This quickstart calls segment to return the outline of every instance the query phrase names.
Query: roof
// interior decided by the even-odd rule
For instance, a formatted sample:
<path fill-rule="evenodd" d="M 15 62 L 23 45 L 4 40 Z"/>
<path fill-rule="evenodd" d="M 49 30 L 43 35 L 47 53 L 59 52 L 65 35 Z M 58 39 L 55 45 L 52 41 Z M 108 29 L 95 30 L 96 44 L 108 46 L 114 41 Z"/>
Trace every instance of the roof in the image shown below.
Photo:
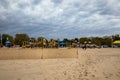
<path fill-rule="evenodd" d="M 60 42 L 61 45 L 65 45 L 66 43 L 63 41 Z"/>
<path fill-rule="evenodd" d="M 6 41 L 6 44 L 12 43 L 10 41 Z"/>
<path fill-rule="evenodd" d="M 112 43 L 114 44 L 120 44 L 120 40 L 117 40 Z"/>

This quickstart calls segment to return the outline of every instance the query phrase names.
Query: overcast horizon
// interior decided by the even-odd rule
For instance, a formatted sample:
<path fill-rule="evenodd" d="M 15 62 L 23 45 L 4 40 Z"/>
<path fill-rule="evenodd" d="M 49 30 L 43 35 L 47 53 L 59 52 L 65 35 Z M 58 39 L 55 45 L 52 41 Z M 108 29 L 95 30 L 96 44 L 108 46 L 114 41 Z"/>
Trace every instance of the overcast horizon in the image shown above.
<path fill-rule="evenodd" d="M 47 38 L 48 39 L 53 38 L 57 39 L 70 38 L 68 39 L 75 38 L 85 37 L 98 36 L 103 36 L 108 35 L 120 34 L 120 0 L 89 0 L 91 1 L 85 0 L 0 0 L 0 33 L 6 33 L 11 35 L 14 36 L 15 34 L 24 33 L 28 34 L 31 37 L 38 37 L 42 36 Z"/>

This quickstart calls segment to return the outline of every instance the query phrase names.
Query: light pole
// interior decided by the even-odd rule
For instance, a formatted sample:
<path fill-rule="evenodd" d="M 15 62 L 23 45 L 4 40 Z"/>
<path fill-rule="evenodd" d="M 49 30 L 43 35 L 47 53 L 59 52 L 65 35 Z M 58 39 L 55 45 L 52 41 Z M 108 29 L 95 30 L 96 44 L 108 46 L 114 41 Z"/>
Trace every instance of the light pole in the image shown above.
<path fill-rule="evenodd" d="M 41 38 L 41 39 L 42 51 L 41 59 L 43 59 L 43 39 L 42 34 L 40 34 Z"/>
<path fill-rule="evenodd" d="M 112 45 L 113 39 L 111 35 L 111 48 L 113 48 L 113 43 Z"/>
<path fill-rule="evenodd" d="M 79 56 L 79 52 L 78 48 L 80 47 L 80 42 L 78 40 L 77 44 L 78 42 L 77 53 L 77 59 Z"/>
<path fill-rule="evenodd" d="M 59 47 L 59 39 L 57 40 L 58 42 L 58 49 Z"/>
<path fill-rule="evenodd" d="M 2 32 L 1 34 L 1 47 L 2 45 Z"/>
<path fill-rule="evenodd" d="M 86 44 L 87 42 L 85 40 L 84 45 L 84 46 L 85 51 L 87 47 Z"/>
<path fill-rule="evenodd" d="M 43 38 L 41 38 L 42 40 L 42 54 L 41 59 L 43 59 Z"/>
<path fill-rule="evenodd" d="M 78 46 L 79 42 L 76 40 L 75 39 L 75 43 L 77 50 L 77 59 L 78 57 Z"/>

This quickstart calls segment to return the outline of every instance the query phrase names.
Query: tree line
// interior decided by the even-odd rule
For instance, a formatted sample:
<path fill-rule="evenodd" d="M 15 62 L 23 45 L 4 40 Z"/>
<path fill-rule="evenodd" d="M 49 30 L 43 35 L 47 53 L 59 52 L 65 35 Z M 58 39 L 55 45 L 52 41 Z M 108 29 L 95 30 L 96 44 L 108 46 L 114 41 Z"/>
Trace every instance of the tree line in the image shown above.
<path fill-rule="evenodd" d="M 99 46 L 104 45 L 108 45 L 106 46 L 111 47 L 112 42 L 114 42 L 116 40 L 120 40 L 120 35 L 118 34 L 113 35 L 109 36 L 97 37 L 84 37 L 71 39 L 65 38 L 62 40 L 56 39 L 52 39 L 48 40 L 44 37 L 40 37 L 36 38 L 32 37 L 32 38 L 30 37 L 26 34 L 16 34 L 15 37 L 12 36 L 8 34 L 2 34 L 2 36 L 0 36 L 0 44 L 5 45 L 7 40 L 7 39 L 11 42 L 11 46 L 18 45 L 21 47 L 24 46 L 29 45 L 34 43 L 34 46 L 44 47 L 51 46 L 49 47 L 54 47 L 59 46 L 59 42 L 63 42 L 62 41 L 66 43 L 66 46 L 73 46 L 73 47 L 77 44 L 94 44 Z"/>

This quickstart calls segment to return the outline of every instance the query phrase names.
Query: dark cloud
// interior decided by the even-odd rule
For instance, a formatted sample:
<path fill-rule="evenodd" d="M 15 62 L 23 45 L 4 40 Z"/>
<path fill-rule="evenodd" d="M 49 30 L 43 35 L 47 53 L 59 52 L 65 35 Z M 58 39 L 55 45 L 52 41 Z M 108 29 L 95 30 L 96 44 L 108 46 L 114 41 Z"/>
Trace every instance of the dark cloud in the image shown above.
<path fill-rule="evenodd" d="M 63 0 L 50 0 L 56 4 L 58 4 L 62 3 Z"/>
<path fill-rule="evenodd" d="M 20 0 L 15 2 L 14 0 L 0 0 L 0 32 L 3 33 L 10 33 L 8 34 L 14 35 L 17 33 L 26 33 L 34 37 L 44 36 L 47 38 L 65 38 L 63 37 L 72 38 L 84 36 L 90 36 L 99 35 L 99 36 L 107 34 L 105 35 L 120 33 L 120 11 L 116 9 L 119 9 L 119 2 L 113 0 L 105 1 L 97 0 L 93 0 L 89 2 L 88 0 L 77 0 L 73 1 L 68 0 L 62 1 L 64 0 L 51 0 L 51 2 L 48 0 Z"/>
<path fill-rule="evenodd" d="M 32 3 L 32 4 L 37 5 L 38 4 L 43 0 L 33 0 Z"/>
<path fill-rule="evenodd" d="M 27 3 L 20 3 L 19 2 L 18 7 L 24 9 L 27 7 L 29 7 L 29 4 Z"/>
<path fill-rule="evenodd" d="M 8 0 L 0 0 L 0 7 L 7 8 L 5 9 L 9 8 L 9 4 Z"/>

